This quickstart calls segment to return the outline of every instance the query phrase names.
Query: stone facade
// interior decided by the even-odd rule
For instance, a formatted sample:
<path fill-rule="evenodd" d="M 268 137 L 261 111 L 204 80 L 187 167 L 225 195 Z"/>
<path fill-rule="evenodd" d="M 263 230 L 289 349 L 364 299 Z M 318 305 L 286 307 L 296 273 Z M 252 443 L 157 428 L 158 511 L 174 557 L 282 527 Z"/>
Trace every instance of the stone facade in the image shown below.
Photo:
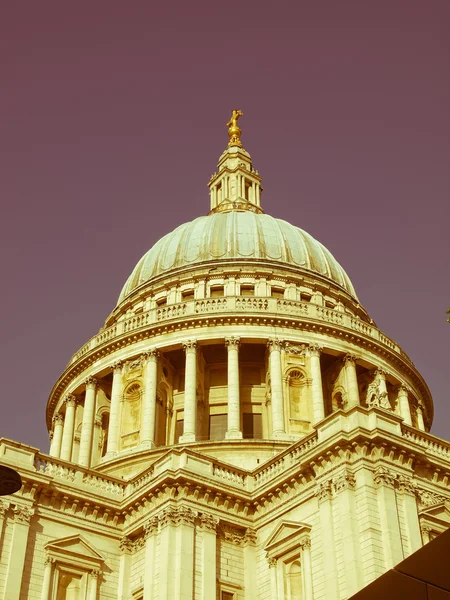
<path fill-rule="evenodd" d="M 169 234 L 177 259 L 174 268 L 162 269 L 159 249 L 152 249 L 135 268 L 104 328 L 75 354 L 51 392 L 46 412 L 51 444 L 49 454 L 7 439 L 0 439 L 0 461 L 17 469 L 25 482 L 21 491 L 0 503 L 0 599 L 9 600 L 129 600 L 338 600 L 348 598 L 450 525 L 450 444 L 429 435 L 434 406 L 427 386 L 404 351 L 378 329 L 358 301 L 348 277 L 332 256 L 308 235 L 261 213 L 261 180 L 247 152 L 230 137 L 230 146 L 220 157 L 219 170 L 211 179 L 211 214 L 196 224 Z M 206 250 L 190 263 L 187 257 L 198 237 Z M 236 241 L 235 250 L 217 251 L 228 239 Z M 305 259 L 301 265 L 293 259 L 303 243 Z M 157 246 L 171 247 L 167 235 Z M 221 225 L 211 238 L 211 222 Z"/>

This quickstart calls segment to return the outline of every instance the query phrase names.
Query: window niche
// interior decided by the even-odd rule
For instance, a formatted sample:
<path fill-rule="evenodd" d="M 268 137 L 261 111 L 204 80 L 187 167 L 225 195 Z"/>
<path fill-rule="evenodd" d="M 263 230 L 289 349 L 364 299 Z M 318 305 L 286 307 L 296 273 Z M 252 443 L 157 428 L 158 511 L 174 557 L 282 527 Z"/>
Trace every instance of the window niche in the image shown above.
<path fill-rule="evenodd" d="M 309 381 L 302 370 L 298 368 L 291 368 L 288 372 L 285 378 L 287 391 L 290 431 L 293 433 L 305 433 L 309 432 L 311 423 L 310 404 Z"/>
<path fill-rule="evenodd" d="M 284 521 L 277 526 L 264 545 L 266 556 L 271 572 L 271 597 L 275 600 L 313 600 L 312 589 L 312 578 L 310 544 L 311 525 L 290 521 Z"/>
<path fill-rule="evenodd" d="M 81 535 L 76 535 L 49 542 L 45 547 L 45 562 L 42 589 L 42 600 L 85 600 L 98 597 L 98 589 L 101 582 L 104 560 L 103 556 L 85 539 Z"/>
<path fill-rule="evenodd" d="M 122 450 L 126 450 L 138 445 L 140 440 L 141 405 L 142 389 L 140 383 L 135 381 L 130 383 L 125 389 L 122 404 L 121 427 L 121 442 Z"/>

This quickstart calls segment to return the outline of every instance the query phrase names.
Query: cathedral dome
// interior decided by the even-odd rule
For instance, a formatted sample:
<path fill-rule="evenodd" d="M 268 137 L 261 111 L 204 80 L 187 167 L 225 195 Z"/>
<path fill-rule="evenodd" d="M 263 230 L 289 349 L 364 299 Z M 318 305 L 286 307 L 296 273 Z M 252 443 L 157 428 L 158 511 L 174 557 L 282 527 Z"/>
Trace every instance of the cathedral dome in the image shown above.
<path fill-rule="evenodd" d="M 290 268 L 302 269 L 316 273 L 332 281 L 356 298 L 355 290 L 347 274 L 333 256 L 324 246 L 305 231 L 283 220 L 264 214 L 243 210 L 231 210 L 227 212 L 218 212 L 197 218 L 180 226 L 162 238 L 143 256 L 134 269 L 123 288 L 119 298 L 119 303 L 140 286 L 169 271 L 186 268 L 214 261 L 257 261 L 261 263 L 277 263 Z"/>

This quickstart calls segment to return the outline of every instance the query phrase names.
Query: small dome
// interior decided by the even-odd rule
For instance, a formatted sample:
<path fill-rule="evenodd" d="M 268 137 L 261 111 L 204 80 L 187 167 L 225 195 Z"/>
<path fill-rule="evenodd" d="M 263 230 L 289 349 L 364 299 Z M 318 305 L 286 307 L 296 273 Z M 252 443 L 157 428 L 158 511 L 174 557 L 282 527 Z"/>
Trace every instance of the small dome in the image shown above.
<path fill-rule="evenodd" d="M 120 303 L 139 286 L 168 271 L 212 261 L 217 262 L 233 260 L 268 262 L 311 271 L 329 279 L 356 298 L 356 293 L 348 276 L 330 252 L 319 242 L 303 230 L 283 220 L 274 218 L 266 214 L 259 214 L 248 211 L 231 211 L 216 213 L 201 217 L 180 226 L 159 240 L 139 261 L 123 288 L 118 301 Z"/>

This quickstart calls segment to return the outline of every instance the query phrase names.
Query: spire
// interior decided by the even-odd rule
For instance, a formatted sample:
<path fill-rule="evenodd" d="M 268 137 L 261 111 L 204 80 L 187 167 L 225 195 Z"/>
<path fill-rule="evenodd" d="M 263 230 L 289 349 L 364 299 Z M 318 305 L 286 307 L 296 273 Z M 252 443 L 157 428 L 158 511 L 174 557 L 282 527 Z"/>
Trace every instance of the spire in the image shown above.
<path fill-rule="evenodd" d="M 208 184 L 210 191 L 211 209 L 209 215 L 216 212 L 243 211 L 251 211 L 257 213 L 262 213 L 260 202 L 262 188 L 261 183 L 262 179 L 253 167 L 250 155 L 242 146 L 241 137 L 242 132 L 238 124 L 238 120 L 244 113 L 240 110 L 233 110 L 231 118 L 227 123 L 229 140 L 228 146 L 219 158 L 218 171 L 213 174 Z"/>

